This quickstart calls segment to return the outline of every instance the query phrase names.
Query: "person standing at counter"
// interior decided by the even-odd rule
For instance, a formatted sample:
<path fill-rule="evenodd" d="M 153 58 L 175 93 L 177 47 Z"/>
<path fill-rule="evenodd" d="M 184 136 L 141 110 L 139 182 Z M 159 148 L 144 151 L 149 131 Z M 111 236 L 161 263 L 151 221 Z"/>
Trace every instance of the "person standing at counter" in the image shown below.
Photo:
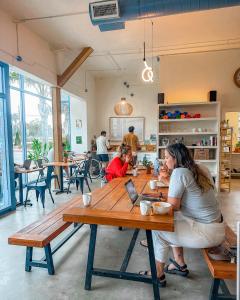
<path fill-rule="evenodd" d="M 106 131 L 101 131 L 101 132 L 100 136 L 96 139 L 97 151 L 98 158 L 102 163 L 104 168 L 106 168 L 108 166 L 109 160 L 108 152 L 109 146 L 107 142 L 106 135 Z"/>
<path fill-rule="evenodd" d="M 130 126 L 128 130 L 129 132 L 129 133 L 124 135 L 122 143 L 126 145 L 131 147 L 133 160 L 133 165 L 135 165 L 137 161 L 137 151 L 141 149 L 139 142 L 138 136 L 135 133 L 134 135 L 134 130 L 135 130 L 134 126 Z"/>

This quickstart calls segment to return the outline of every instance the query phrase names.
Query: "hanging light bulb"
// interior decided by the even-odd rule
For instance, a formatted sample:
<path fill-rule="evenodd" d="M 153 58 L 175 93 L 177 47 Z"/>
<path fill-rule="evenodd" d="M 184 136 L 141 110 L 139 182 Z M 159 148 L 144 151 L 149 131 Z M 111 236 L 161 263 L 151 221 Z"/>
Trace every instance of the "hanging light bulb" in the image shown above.
<path fill-rule="evenodd" d="M 126 98 L 122 97 L 120 101 L 121 102 L 116 103 L 114 107 L 114 110 L 117 115 L 131 115 L 132 111 L 133 113 L 133 108 L 131 104 L 126 101 Z"/>
<path fill-rule="evenodd" d="M 142 72 L 142 78 L 144 82 L 153 82 L 153 72 L 152 67 L 148 66 L 147 61 L 146 63 L 145 50 L 145 21 L 144 24 L 144 56 L 143 60 L 144 62 L 144 66 L 145 66 Z M 153 64 L 153 22 L 151 22 L 152 24 L 152 66 Z"/>
<path fill-rule="evenodd" d="M 142 77 L 143 81 L 148 82 L 153 82 L 153 74 L 152 67 L 149 67 L 147 64 L 146 60 L 144 60 L 144 63 L 145 67 L 142 72 Z"/>

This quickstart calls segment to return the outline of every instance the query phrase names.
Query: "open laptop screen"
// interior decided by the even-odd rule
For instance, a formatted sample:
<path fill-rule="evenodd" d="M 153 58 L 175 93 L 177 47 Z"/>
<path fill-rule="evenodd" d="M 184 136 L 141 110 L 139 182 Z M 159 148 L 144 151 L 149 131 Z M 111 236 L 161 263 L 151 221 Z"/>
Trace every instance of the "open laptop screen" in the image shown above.
<path fill-rule="evenodd" d="M 135 204 L 133 203 L 137 200 L 138 196 L 136 189 L 132 180 L 131 179 L 129 180 L 125 183 L 125 187 L 130 198 L 133 204 Z"/>

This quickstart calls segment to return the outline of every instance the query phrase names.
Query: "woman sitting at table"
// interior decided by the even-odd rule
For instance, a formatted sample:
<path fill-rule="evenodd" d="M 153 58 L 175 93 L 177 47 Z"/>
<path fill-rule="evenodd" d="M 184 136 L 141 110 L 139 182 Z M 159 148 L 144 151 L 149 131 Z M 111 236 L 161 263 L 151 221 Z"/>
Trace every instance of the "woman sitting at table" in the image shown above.
<path fill-rule="evenodd" d="M 159 284 L 164 287 L 166 284 L 165 273 L 187 276 L 189 271 L 185 262 L 183 252 L 183 247 L 192 248 L 207 248 L 217 246 L 221 244 L 225 237 L 225 232 L 223 220 L 214 191 L 214 184 L 206 170 L 197 165 L 194 161 L 185 145 L 179 143 L 167 146 L 165 154 L 166 167 L 160 171 L 160 178 L 169 183 L 168 197 L 167 202 L 170 203 L 175 211 L 174 232 L 158 231 L 152 231 L 153 241 L 157 271 L 157 275 L 159 279 Z M 166 262 L 168 258 L 170 246 L 172 248 L 174 259 L 170 259 L 170 263 L 164 268 Z M 139 274 L 146 275 L 150 275 L 150 271 L 144 271 Z M 169 178 L 169 170 L 173 172 Z"/>
<path fill-rule="evenodd" d="M 119 145 L 118 153 L 119 151 L 118 156 L 114 157 L 110 162 L 108 165 L 108 166 L 105 171 L 106 173 L 105 177 L 108 182 L 115 178 L 119 177 L 123 177 L 125 176 L 128 169 L 129 163 L 131 162 L 132 158 L 131 147 L 130 147 L 123 144 L 120 147 Z"/>

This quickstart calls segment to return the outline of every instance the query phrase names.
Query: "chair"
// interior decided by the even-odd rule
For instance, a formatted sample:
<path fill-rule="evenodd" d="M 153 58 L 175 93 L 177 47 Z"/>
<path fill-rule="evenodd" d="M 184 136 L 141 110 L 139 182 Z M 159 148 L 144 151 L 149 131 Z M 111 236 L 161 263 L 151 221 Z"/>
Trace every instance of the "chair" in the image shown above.
<path fill-rule="evenodd" d="M 80 184 L 80 188 L 83 195 L 84 181 L 85 181 L 87 185 L 90 192 L 91 192 L 91 190 L 88 181 L 88 177 L 91 160 L 90 159 L 86 159 L 88 160 L 85 160 L 79 164 L 76 161 L 76 167 L 72 176 L 71 175 L 68 181 L 68 188 L 67 193 L 69 193 L 70 185 L 72 183 L 76 183 L 77 191 Z"/>
<path fill-rule="evenodd" d="M 44 172 L 43 159 L 38 159 L 37 162 L 38 167 L 43 169 L 38 171 L 40 172 L 39 173 L 37 181 L 45 181 L 46 179 L 46 175 L 45 177 Z M 58 175 L 53 173 L 52 175 L 51 173 L 51 182 L 54 179 L 58 180 L 57 181 L 58 187 L 60 190 L 60 185 Z M 48 162 L 47 158 L 46 160 L 45 158 L 44 161 Z M 53 170 L 54 172 L 54 168 L 53 166 Z"/>
<path fill-rule="evenodd" d="M 26 206 L 28 201 L 30 201 L 26 198 L 28 198 L 28 192 L 31 190 L 35 190 L 36 192 L 36 197 L 38 202 L 39 194 L 44 209 L 45 207 L 45 191 L 48 189 L 52 202 L 54 203 L 54 200 L 52 196 L 51 189 L 51 180 L 52 176 L 53 168 L 52 166 L 48 166 L 47 170 L 47 174 L 45 182 L 42 181 L 30 184 L 27 184 L 27 188 L 26 197 L 24 202 L 24 206 Z"/>

